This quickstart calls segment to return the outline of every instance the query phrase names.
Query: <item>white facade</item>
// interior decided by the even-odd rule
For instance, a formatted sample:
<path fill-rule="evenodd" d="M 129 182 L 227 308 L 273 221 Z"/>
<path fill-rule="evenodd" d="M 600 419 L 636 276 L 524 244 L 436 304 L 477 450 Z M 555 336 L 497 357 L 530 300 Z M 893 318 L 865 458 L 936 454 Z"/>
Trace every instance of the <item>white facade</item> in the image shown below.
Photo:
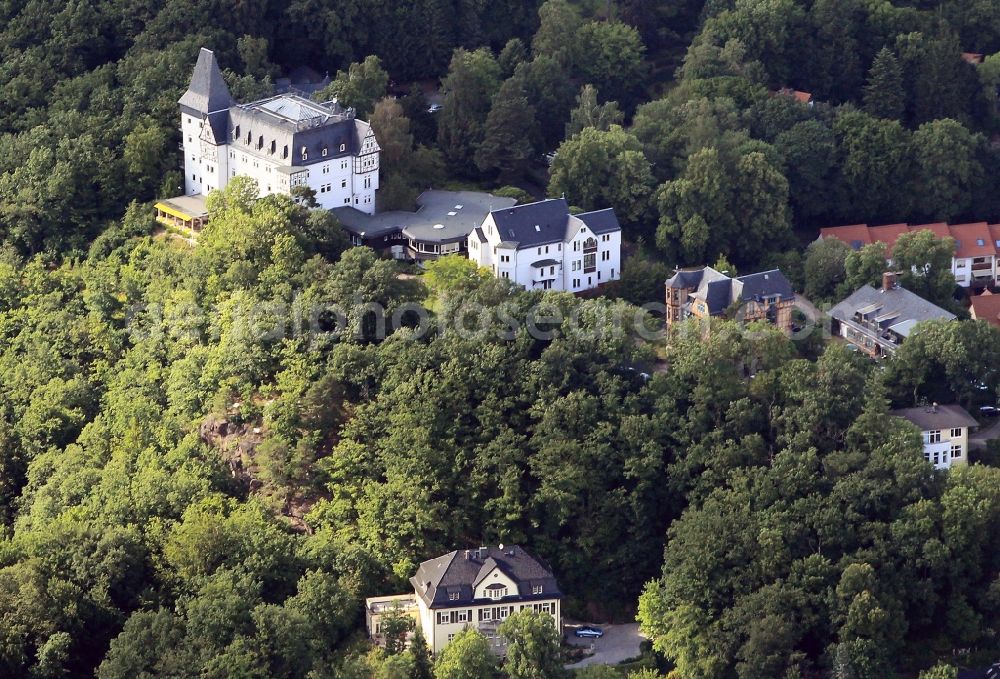
<path fill-rule="evenodd" d="M 953 466 L 967 464 L 968 454 L 968 427 L 957 427 L 943 430 L 927 430 L 922 432 L 924 458 L 937 469 L 948 469 Z"/>
<path fill-rule="evenodd" d="M 496 277 L 512 281 L 528 290 L 541 289 L 577 292 L 594 288 L 604 283 L 619 279 L 621 275 L 621 230 L 615 221 L 615 228 L 588 226 L 586 220 L 589 214 L 565 216 L 565 228 L 557 241 L 531 244 L 531 224 L 527 229 L 527 238 L 516 239 L 501 231 L 506 227 L 497 224 L 497 215 L 505 210 L 491 212 L 485 219 L 482 226 L 471 233 L 468 239 L 468 257 L 481 266 L 489 268 Z M 512 209 L 525 210 L 536 204 L 529 204 Z"/>
<path fill-rule="evenodd" d="M 292 187 L 303 184 L 315 191 L 315 199 L 319 207 L 327 209 L 349 206 L 369 214 L 375 214 L 375 193 L 379 187 L 379 148 L 370 125 L 360 120 L 354 123 L 366 133 L 358 153 L 345 156 L 339 154 L 329 160 L 307 165 L 292 165 L 270 155 L 266 148 L 264 153 L 256 153 L 238 144 L 216 143 L 207 117 L 201 118 L 183 112 L 182 125 L 185 165 L 185 191 L 187 195 L 208 195 L 212 190 L 224 188 L 232 177 L 247 176 L 256 180 L 261 196 L 277 193 L 291 196 Z"/>
<path fill-rule="evenodd" d="M 475 604 L 455 608 L 431 609 L 417 596 L 416 601 L 419 612 L 418 616 L 423 634 L 432 652 L 437 654 L 444 650 L 454 639 L 456 635 L 469 628 L 479 631 L 488 641 L 493 652 L 503 656 L 506 643 L 497 630 L 507 617 L 526 608 L 551 615 L 557 630 L 561 630 L 561 613 L 560 600 L 556 598 L 526 602 L 516 601 L 517 594 L 507 594 L 507 600 L 500 599 L 485 605 L 479 602 Z"/>
<path fill-rule="evenodd" d="M 997 272 L 996 255 L 986 255 L 977 257 L 952 257 L 952 272 L 958 285 L 964 287 L 994 284 L 997 280 Z"/>
<path fill-rule="evenodd" d="M 212 52 L 202 48 L 188 89 L 178 102 L 181 110 L 181 145 L 184 156 L 185 196 L 208 195 L 211 191 L 224 188 L 232 177 L 247 175 L 257 182 L 261 196 L 272 194 L 290 195 L 298 185 L 313 189 L 317 206 L 329 209 L 348 206 L 369 214 L 375 212 L 375 193 L 379 187 L 380 148 L 370 125 L 355 118 L 353 109 L 344 109 L 336 101 L 318 103 L 293 94 L 283 94 L 247 104 L 238 104 L 233 101 Z"/>

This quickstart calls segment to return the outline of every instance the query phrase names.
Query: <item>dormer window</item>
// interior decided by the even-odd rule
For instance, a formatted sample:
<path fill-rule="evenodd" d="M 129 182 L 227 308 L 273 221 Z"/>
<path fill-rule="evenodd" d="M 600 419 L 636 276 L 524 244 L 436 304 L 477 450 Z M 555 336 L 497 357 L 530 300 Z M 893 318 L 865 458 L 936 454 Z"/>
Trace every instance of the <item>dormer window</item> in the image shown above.
<path fill-rule="evenodd" d="M 449 600 L 452 601 L 456 601 L 460 599 L 460 592 L 458 591 L 453 591 L 449 592 Z"/>
<path fill-rule="evenodd" d="M 308 158 L 308 154 L 307 147 L 302 145 L 301 150 L 301 156 L 302 160 L 307 160 Z"/>
<path fill-rule="evenodd" d="M 544 589 L 543 585 L 533 585 L 532 588 L 532 594 L 534 595 L 538 595 L 543 593 Z"/>
<path fill-rule="evenodd" d="M 340 147 L 340 152 L 344 152 L 346 150 L 346 146 L 345 144 L 341 144 Z"/>
<path fill-rule="evenodd" d="M 321 155 L 325 158 L 328 154 L 328 148 L 325 144 L 322 148 Z"/>
<path fill-rule="evenodd" d="M 488 586 L 486 590 L 487 597 L 494 600 L 503 598 L 507 596 L 507 587 L 502 584 L 495 583 Z"/>
<path fill-rule="evenodd" d="M 238 141 L 238 140 L 240 136 L 240 127 L 241 126 L 237 125 L 234 130 L 233 133 L 233 141 Z"/>

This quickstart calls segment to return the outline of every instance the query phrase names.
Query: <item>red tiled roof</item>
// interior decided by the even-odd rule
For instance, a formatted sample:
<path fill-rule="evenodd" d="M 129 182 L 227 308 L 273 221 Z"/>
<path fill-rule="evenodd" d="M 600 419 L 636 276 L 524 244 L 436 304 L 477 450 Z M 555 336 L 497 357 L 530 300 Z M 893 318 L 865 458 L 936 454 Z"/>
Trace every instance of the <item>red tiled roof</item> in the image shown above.
<path fill-rule="evenodd" d="M 785 87 L 776 91 L 775 94 L 794 98 L 797 102 L 805 104 L 809 103 L 812 99 L 812 94 L 807 92 L 792 89 L 792 88 Z"/>
<path fill-rule="evenodd" d="M 932 223 L 917 225 L 913 225 L 909 227 L 909 231 L 929 230 L 931 231 L 940 238 L 950 237 L 951 235 L 948 224 L 944 222 L 939 222 L 937 223 Z"/>
<path fill-rule="evenodd" d="M 991 239 L 996 247 L 1000 254 L 1000 224 L 992 224 L 987 226 L 989 231 Z"/>
<path fill-rule="evenodd" d="M 901 224 L 894 224 L 878 226 L 869 228 L 870 237 L 872 242 L 882 242 L 886 244 L 887 248 L 887 254 L 891 255 L 894 246 L 896 241 L 900 235 L 909 231 L 908 224 L 903 223 Z"/>
<path fill-rule="evenodd" d="M 870 244 L 872 241 L 867 224 L 845 225 L 844 226 L 820 228 L 820 238 L 825 238 L 829 237 L 838 239 L 842 241 L 853 248 L 857 249 L 864 245 Z"/>
<path fill-rule="evenodd" d="M 929 230 L 939 238 L 952 237 L 955 241 L 956 247 L 955 258 L 969 258 L 996 255 L 1000 255 L 1000 224 L 992 225 L 982 222 L 951 225 L 943 222 L 913 225 L 901 224 L 894 224 L 871 227 L 861 224 L 821 228 L 820 238 L 837 238 L 855 249 L 874 242 L 884 242 L 887 246 L 887 254 L 891 255 L 893 247 L 902 233 Z"/>
<path fill-rule="evenodd" d="M 1000 294 L 992 294 L 988 291 L 984 291 L 981 295 L 971 297 L 971 311 L 973 318 L 983 320 L 992 324 L 997 327 L 1000 327 Z"/>
<path fill-rule="evenodd" d="M 956 257 L 963 258 L 981 257 L 996 254 L 997 250 L 986 222 L 973 223 L 949 226 L 950 236 L 956 240 Z"/>

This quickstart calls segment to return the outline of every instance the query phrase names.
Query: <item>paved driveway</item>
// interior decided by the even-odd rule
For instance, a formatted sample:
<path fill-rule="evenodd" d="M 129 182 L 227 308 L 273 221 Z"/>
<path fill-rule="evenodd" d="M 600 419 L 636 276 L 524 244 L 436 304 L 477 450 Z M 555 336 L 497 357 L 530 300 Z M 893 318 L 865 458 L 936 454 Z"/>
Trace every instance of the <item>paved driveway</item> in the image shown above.
<path fill-rule="evenodd" d="M 593 644 L 594 654 L 577 663 L 565 666 L 569 670 L 599 664 L 612 665 L 636 658 L 640 655 L 640 645 L 643 639 L 639 631 L 638 623 L 615 625 L 599 625 L 605 634 L 601 639 L 580 639 L 575 636 L 574 631 L 580 624 L 568 622 L 565 626 L 565 633 L 568 644 L 587 647 Z"/>

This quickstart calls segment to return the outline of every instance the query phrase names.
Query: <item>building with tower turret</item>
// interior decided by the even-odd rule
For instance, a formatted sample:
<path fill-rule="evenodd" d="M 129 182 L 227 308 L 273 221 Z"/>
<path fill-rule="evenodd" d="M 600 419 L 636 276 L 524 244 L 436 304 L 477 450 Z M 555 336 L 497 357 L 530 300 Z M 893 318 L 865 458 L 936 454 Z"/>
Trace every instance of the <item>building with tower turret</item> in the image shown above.
<path fill-rule="evenodd" d="M 379 163 L 380 149 L 370 124 L 356 118 L 354 109 L 342 107 L 337 101 L 318 103 L 289 92 L 246 104 L 238 104 L 233 100 L 212 51 L 202 48 L 188 88 L 179 101 L 180 106 L 185 195 L 157 203 L 157 216 L 161 221 L 198 229 L 205 218 L 202 198 L 214 190 L 224 188 L 232 177 L 249 176 L 256 180 L 261 196 L 275 194 L 297 195 L 296 186 L 311 189 L 319 208 L 351 207 L 369 215 L 375 212 L 375 194 L 379 185 Z"/>

